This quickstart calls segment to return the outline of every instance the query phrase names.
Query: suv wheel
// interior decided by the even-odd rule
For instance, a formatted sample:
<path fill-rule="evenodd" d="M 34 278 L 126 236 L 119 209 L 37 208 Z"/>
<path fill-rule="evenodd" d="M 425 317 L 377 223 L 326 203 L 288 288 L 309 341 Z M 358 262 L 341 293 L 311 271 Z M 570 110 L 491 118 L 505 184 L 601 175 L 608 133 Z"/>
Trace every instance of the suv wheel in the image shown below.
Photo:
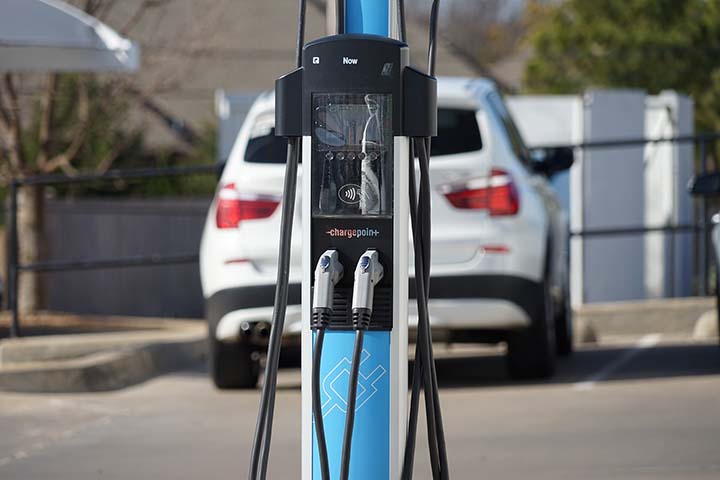
<path fill-rule="evenodd" d="M 508 353 L 507 358 L 509 374 L 513 379 L 536 379 L 550 377 L 555 371 L 555 337 L 553 303 L 547 283 L 544 281 L 542 305 L 539 305 L 531 322 L 531 326 L 527 329 L 511 333 L 508 339 Z"/>
<path fill-rule="evenodd" d="M 211 375 L 215 386 L 220 389 L 229 389 L 234 388 L 251 389 L 256 387 L 259 375 L 259 363 L 253 359 L 253 350 L 250 345 L 242 343 L 224 343 L 217 340 L 212 332 L 209 338 L 210 367 Z"/>
<path fill-rule="evenodd" d="M 555 338 L 557 354 L 561 356 L 568 356 L 572 354 L 573 350 L 573 330 L 572 309 L 569 303 L 569 297 L 566 289 L 564 293 L 562 301 L 555 316 Z"/>

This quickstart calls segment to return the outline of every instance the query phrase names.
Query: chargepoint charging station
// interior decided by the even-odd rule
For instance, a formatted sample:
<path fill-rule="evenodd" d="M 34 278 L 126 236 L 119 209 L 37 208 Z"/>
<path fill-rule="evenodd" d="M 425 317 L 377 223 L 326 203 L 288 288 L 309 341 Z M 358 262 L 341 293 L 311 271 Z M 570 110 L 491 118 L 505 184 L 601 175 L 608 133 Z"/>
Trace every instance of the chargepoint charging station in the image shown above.
<path fill-rule="evenodd" d="M 289 138 L 284 207 L 276 303 L 250 474 L 250 478 L 266 478 L 277 370 L 277 351 L 288 291 L 284 241 L 289 243 L 296 172 L 301 159 L 302 171 L 303 267 L 302 290 L 302 478 L 306 480 L 411 478 L 420 390 L 424 388 L 434 479 L 448 477 L 427 310 L 429 270 L 429 196 L 428 163 L 430 137 L 436 134 L 436 80 L 432 77 L 435 29 L 431 29 L 429 74 L 409 66 L 409 47 L 404 41 L 404 9 L 401 1 L 377 0 L 342 0 L 337 3 L 338 34 L 303 44 L 305 4 L 300 2 L 297 69 L 276 81 L 276 135 Z M 408 422 L 408 345 L 409 225 L 412 218 L 419 319 L 418 344 Z M 419 193 L 415 185 L 415 155 L 419 159 L 421 175 Z M 437 2 L 433 3 L 431 26 L 437 24 Z"/>

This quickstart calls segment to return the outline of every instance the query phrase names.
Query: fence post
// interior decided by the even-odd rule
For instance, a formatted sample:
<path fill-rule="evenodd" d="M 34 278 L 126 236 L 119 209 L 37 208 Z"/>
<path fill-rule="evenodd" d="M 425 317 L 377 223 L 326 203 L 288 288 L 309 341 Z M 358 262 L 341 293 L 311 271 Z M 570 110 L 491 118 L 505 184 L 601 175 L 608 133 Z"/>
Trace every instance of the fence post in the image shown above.
<path fill-rule="evenodd" d="M 21 335 L 19 318 L 18 305 L 18 239 L 17 218 L 18 194 L 19 182 L 14 179 L 10 181 L 9 198 L 9 209 L 7 234 L 7 239 L 6 243 L 7 247 L 8 277 L 7 287 L 8 297 L 8 307 L 11 311 L 11 317 L 10 337 L 18 337 Z"/>
<path fill-rule="evenodd" d="M 720 281 L 718 281 L 718 275 L 720 275 L 720 260 L 719 255 L 715 254 L 714 257 L 715 261 L 714 262 L 716 269 L 715 299 L 716 301 L 715 310 L 716 308 L 716 320 L 719 331 L 720 331 Z"/>
<path fill-rule="evenodd" d="M 700 245 L 700 271 L 702 275 L 699 294 L 704 297 L 707 294 L 709 285 L 708 278 L 709 269 L 708 240 L 708 220 L 707 216 L 708 202 L 704 196 L 701 201 L 701 221 L 702 231 Z M 700 173 L 706 173 L 707 169 L 706 140 L 702 137 L 700 140 Z"/>

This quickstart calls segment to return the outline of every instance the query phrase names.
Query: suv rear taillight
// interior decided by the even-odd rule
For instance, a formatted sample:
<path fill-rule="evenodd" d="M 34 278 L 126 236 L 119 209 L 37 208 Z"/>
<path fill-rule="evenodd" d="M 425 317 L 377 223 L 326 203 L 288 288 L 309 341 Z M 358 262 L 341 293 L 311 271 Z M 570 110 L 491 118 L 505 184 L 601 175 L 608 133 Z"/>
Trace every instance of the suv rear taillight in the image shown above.
<path fill-rule="evenodd" d="M 457 183 L 444 186 L 441 190 L 449 202 L 455 207 L 461 209 L 487 210 L 491 216 L 504 216 L 517 214 L 519 210 L 519 194 L 510 174 L 500 169 L 492 169 L 490 175 L 491 176 L 471 179 L 461 183 Z"/>
<path fill-rule="evenodd" d="M 234 183 L 230 183 L 220 188 L 217 195 L 216 212 L 216 224 L 219 229 L 232 228 L 237 228 L 241 221 L 266 218 L 270 217 L 276 210 L 280 202 L 280 197 L 268 195 L 244 194 L 238 191 Z"/>

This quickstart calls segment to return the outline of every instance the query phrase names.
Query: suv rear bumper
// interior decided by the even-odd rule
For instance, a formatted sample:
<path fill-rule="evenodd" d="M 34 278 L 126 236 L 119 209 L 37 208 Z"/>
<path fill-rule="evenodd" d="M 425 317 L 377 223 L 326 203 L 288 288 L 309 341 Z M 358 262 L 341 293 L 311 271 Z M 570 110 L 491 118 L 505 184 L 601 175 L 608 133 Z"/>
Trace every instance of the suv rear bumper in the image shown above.
<path fill-rule="evenodd" d="M 533 318 L 543 314 L 543 287 L 541 283 L 519 277 L 503 275 L 465 275 L 461 276 L 437 276 L 431 278 L 431 291 L 430 310 L 432 326 L 441 331 L 485 331 L 500 332 L 530 327 Z M 211 331 L 218 340 L 226 342 L 237 341 L 242 338 L 241 332 L 251 326 L 271 321 L 275 285 L 257 285 L 232 288 L 218 291 L 206 300 L 206 315 Z M 289 288 L 288 305 L 284 333 L 286 337 L 298 337 L 301 331 L 300 284 L 291 284 Z M 409 322 L 411 329 L 417 325 L 416 303 L 411 300 L 409 307 Z M 410 284 L 410 296 L 415 299 L 415 286 L 412 278 Z M 451 335 L 457 341 L 462 341 L 457 335 Z"/>

